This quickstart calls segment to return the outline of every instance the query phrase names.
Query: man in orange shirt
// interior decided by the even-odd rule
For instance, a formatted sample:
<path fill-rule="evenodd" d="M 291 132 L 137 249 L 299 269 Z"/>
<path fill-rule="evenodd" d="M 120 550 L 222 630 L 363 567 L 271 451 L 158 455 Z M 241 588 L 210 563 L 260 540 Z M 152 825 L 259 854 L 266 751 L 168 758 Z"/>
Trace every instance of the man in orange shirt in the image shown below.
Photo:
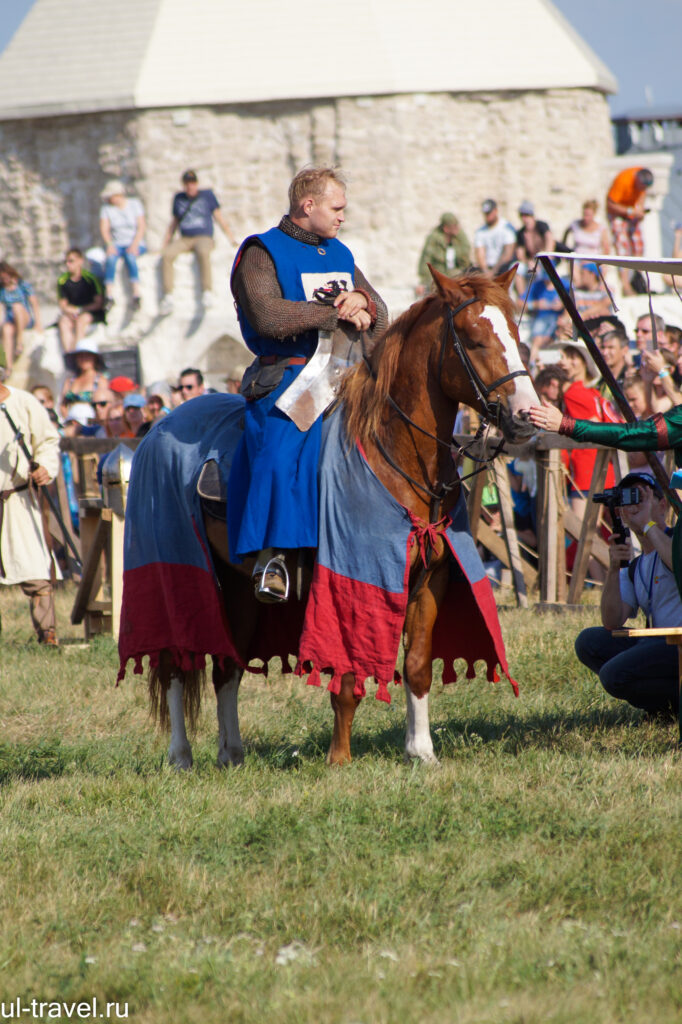
<path fill-rule="evenodd" d="M 641 256 L 644 252 L 643 240 L 640 225 L 645 213 L 645 202 L 647 189 L 653 184 L 653 173 L 646 167 L 629 167 L 620 172 L 613 181 L 607 195 L 607 211 L 613 238 L 615 253 L 621 256 Z M 619 270 L 624 294 L 634 294 L 630 278 L 630 271 L 624 268 Z"/>

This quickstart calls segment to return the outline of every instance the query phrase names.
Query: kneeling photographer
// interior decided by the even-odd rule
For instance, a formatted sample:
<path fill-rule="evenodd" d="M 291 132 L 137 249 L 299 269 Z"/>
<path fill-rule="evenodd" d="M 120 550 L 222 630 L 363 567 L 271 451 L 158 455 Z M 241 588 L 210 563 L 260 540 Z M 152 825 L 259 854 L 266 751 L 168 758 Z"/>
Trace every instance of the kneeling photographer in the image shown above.
<path fill-rule="evenodd" d="M 610 563 L 601 598 L 601 615 L 603 626 L 584 629 L 576 639 L 575 648 L 579 660 L 595 672 L 607 693 L 655 716 L 672 719 L 677 713 L 679 699 L 677 647 L 666 643 L 665 637 L 641 638 L 612 637 L 611 631 L 619 628 L 640 609 L 645 613 L 648 627 L 682 627 L 682 603 L 672 570 L 672 532 L 665 527 L 666 503 L 660 484 L 647 472 L 632 472 L 623 478 L 619 486 L 594 497 L 610 509 L 614 523 L 614 533 L 610 538 Z M 627 527 L 636 532 L 643 553 L 634 560 Z"/>

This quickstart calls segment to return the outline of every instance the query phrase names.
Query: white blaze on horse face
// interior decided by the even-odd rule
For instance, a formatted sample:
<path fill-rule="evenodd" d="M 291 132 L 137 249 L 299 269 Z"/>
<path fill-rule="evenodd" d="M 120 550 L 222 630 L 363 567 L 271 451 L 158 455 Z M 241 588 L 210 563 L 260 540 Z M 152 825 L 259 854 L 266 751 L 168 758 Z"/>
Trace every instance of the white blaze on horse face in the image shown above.
<path fill-rule="evenodd" d="M 525 369 L 520 356 L 517 344 L 510 330 L 506 317 L 499 307 L 486 304 L 480 316 L 488 320 L 503 349 L 509 373 L 521 371 L 525 374 Z M 513 414 L 529 410 L 531 406 L 541 404 L 533 387 L 529 376 L 525 375 L 514 379 L 515 390 L 508 398 L 509 408 Z"/>

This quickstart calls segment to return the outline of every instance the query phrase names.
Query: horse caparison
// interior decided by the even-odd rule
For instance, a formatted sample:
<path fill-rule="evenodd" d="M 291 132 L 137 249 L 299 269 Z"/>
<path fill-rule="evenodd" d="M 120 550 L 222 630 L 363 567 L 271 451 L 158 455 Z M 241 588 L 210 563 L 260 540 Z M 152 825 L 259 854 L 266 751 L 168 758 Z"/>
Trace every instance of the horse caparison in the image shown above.
<path fill-rule="evenodd" d="M 451 448 L 452 430 L 460 401 L 487 415 L 494 405 L 498 424 L 507 440 L 518 443 L 534 433 L 526 413 L 538 400 L 518 355 L 518 338 L 509 291 L 515 268 L 495 279 L 473 273 L 452 279 L 432 270 L 436 291 L 413 305 L 392 324 L 365 360 L 348 373 L 341 390 L 347 444 L 359 443 L 373 472 L 397 502 L 426 523 L 441 523 L 459 498 L 456 469 Z M 435 761 L 428 719 L 428 696 L 432 679 L 432 630 L 448 584 L 448 550 L 441 533 L 437 533 L 425 565 L 415 544 L 410 557 L 408 602 L 403 631 L 405 657 L 403 671 L 407 705 L 406 757 Z M 191 749 L 185 731 L 183 706 L 195 721 L 200 691 L 199 674 L 181 672 L 166 655 L 150 678 L 153 705 L 162 721 L 171 720 L 170 761 L 180 767 L 191 766 Z M 229 566 L 225 528 L 205 519 L 206 531 L 216 565 L 235 642 L 245 652 L 257 610 L 249 575 L 252 565 Z M 220 736 L 218 764 L 240 763 L 243 758 L 237 711 L 237 693 L 242 670 L 235 663 L 214 669 Z M 327 762 L 338 765 L 351 760 L 351 729 L 358 704 L 353 673 L 344 674 L 339 693 L 330 694 L 335 724 Z"/>

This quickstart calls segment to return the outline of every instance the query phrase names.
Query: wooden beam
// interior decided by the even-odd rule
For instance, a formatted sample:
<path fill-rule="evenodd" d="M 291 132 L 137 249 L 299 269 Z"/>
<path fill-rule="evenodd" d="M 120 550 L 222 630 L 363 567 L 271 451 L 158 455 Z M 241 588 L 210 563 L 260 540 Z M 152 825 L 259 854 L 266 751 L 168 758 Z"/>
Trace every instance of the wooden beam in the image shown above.
<path fill-rule="evenodd" d="M 513 506 L 507 464 L 502 460 L 496 459 L 492 465 L 497 491 L 505 544 L 508 552 L 508 558 L 512 576 L 512 580 L 518 606 L 524 608 L 528 607 L 528 601 L 517 533 L 514 524 Z"/>
<path fill-rule="evenodd" d="M 609 450 L 601 450 L 597 452 L 587 503 L 583 517 L 578 546 L 568 593 L 568 603 L 573 604 L 579 603 L 579 599 L 585 582 L 592 546 L 592 539 L 596 529 L 601 506 L 594 503 L 593 498 L 594 494 L 603 489 L 611 454 Z"/>
<path fill-rule="evenodd" d="M 82 576 L 71 613 L 71 624 L 78 624 L 82 622 L 88 607 L 93 585 L 99 569 L 101 556 L 110 537 L 112 512 L 108 509 L 102 509 L 101 517 L 98 523 L 92 543 L 86 553 Z"/>

